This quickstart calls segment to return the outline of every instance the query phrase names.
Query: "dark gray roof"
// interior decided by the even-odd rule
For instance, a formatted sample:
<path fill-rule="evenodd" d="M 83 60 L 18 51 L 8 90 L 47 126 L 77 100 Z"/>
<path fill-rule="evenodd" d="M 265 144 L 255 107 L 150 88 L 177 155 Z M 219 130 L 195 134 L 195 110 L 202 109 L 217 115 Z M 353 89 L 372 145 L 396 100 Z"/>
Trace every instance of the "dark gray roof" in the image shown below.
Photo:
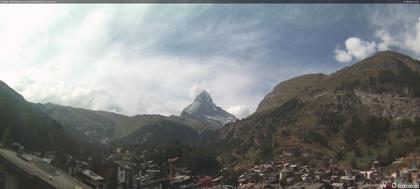
<path fill-rule="evenodd" d="M 65 189 L 76 189 L 74 188 L 83 189 L 90 189 L 92 188 L 84 184 L 80 181 L 74 178 L 44 161 L 42 159 L 32 155 L 26 154 L 22 154 L 20 158 L 16 152 L 1 148 L 0 149 L 0 161 L 11 164 L 16 168 L 26 173 L 27 174 L 35 177 L 54 188 Z"/>
<path fill-rule="evenodd" d="M 92 171 L 87 169 L 86 169 L 82 171 L 82 175 L 83 174 L 89 177 L 94 180 L 101 181 L 99 180 L 104 180 L 104 178 L 98 175 Z"/>
<path fill-rule="evenodd" d="M 114 163 L 121 167 L 125 169 L 131 169 L 133 168 L 128 165 L 128 162 L 120 161 L 114 161 Z"/>

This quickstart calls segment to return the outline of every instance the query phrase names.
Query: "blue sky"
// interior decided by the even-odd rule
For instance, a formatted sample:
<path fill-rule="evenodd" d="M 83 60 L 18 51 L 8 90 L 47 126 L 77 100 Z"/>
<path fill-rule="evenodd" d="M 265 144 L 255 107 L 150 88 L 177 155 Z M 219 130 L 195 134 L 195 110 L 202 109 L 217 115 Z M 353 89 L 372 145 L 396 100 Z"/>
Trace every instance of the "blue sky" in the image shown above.
<path fill-rule="evenodd" d="M 242 4 L 238 5 L 222 4 L 154 4 L 98 5 L 90 4 L 68 5 L 13 5 L 0 6 L 0 59 L 3 68 L 0 72 L 0 79 L 6 82 L 30 101 L 44 103 L 48 102 L 92 109 L 112 111 L 129 115 L 142 114 L 179 114 L 201 90 L 209 90 L 218 105 L 241 118 L 253 112 L 261 100 L 275 85 L 284 80 L 307 73 L 331 73 L 343 67 L 348 66 L 378 51 L 389 49 L 402 52 L 416 58 L 420 58 L 420 5 L 412 4 L 403 5 L 395 4 L 360 5 L 356 4 L 271 4 L 263 5 Z"/>

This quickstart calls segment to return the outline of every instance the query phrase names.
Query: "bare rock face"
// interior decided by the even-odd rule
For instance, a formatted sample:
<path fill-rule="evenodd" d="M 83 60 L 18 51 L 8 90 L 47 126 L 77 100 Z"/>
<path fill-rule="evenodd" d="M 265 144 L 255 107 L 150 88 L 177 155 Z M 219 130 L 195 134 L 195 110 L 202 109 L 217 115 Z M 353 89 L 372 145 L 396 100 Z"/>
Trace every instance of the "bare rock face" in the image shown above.
<path fill-rule="evenodd" d="M 353 153 L 352 149 L 356 144 L 363 148 L 367 146 L 377 149 L 385 148 L 390 143 L 398 145 L 393 139 L 400 131 L 396 126 L 399 124 L 398 120 L 413 120 L 420 117 L 420 62 L 405 55 L 396 52 L 384 51 L 376 54 L 357 63 L 329 75 L 321 74 L 308 74 L 284 81 L 277 85 L 260 103 L 255 113 L 242 120 L 224 127 L 218 131 L 217 139 L 219 146 L 223 146 L 221 158 L 228 162 L 232 160 L 236 161 L 240 160 L 245 165 L 249 162 L 254 162 L 263 159 L 276 159 L 283 150 L 289 150 L 312 154 L 334 154 L 346 147 L 347 153 Z M 362 154 L 369 158 L 376 158 L 379 151 L 370 153 L 366 151 Z M 415 136 L 413 132 L 406 132 L 413 136 L 410 140 L 410 144 L 420 138 L 420 134 Z M 309 161 L 317 161 L 316 157 L 312 157 Z"/>
<path fill-rule="evenodd" d="M 406 97 L 401 97 L 395 94 L 377 94 L 371 93 L 355 90 L 354 92 L 356 96 L 358 96 L 360 100 L 365 106 L 369 107 L 369 112 L 374 115 L 380 117 L 385 117 L 395 119 L 395 120 L 406 119 L 414 120 L 415 118 L 420 116 L 420 99 L 416 98 Z"/>
<path fill-rule="evenodd" d="M 202 91 L 194 100 L 194 102 L 185 108 L 181 114 L 180 118 L 187 119 L 194 119 L 206 124 L 210 128 L 218 128 L 230 122 L 233 122 L 237 120 L 235 116 L 227 112 L 218 106 L 214 104 L 212 99 L 210 95 L 207 91 Z"/>

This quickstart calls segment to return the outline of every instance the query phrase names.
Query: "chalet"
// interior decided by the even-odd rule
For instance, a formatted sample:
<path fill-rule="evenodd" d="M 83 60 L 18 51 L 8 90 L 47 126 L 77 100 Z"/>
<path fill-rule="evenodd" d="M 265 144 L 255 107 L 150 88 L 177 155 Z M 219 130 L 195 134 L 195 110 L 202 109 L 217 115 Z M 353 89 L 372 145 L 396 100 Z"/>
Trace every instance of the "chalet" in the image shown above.
<path fill-rule="evenodd" d="M 279 174 L 279 178 L 280 180 L 284 178 L 286 178 L 293 175 L 293 172 L 290 170 L 286 169 L 282 169 Z"/>
<path fill-rule="evenodd" d="M 17 152 L 1 148 L 0 149 L 0 188 L 15 189 L 25 189 L 29 188 L 34 189 L 90 189 L 92 188 L 86 185 L 62 171 L 58 170 L 48 163 L 35 156 L 21 152 Z"/>
<path fill-rule="evenodd" d="M 343 183 L 333 183 L 332 186 L 333 189 L 342 189 L 346 188 L 345 184 Z"/>
<path fill-rule="evenodd" d="M 75 160 L 71 162 L 70 163 L 68 166 L 68 172 L 69 174 L 74 176 L 75 175 L 79 175 L 79 173 L 80 173 L 84 170 L 88 168 L 88 164 L 85 162 L 77 160 Z"/>
<path fill-rule="evenodd" d="M 351 175 L 345 175 L 347 176 L 342 176 L 341 175 L 340 180 L 342 183 L 346 183 L 346 186 L 350 187 L 351 186 L 355 186 L 355 183 L 356 177 Z"/>
<path fill-rule="evenodd" d="M 127 162 L 119 161 L 114 161 L 115 166 L 116 164 L 117 174 L 117 179 L 118 189 L 125 189 L 131 187 L 132 183 L 131 179 L 132 175 L 132 167 L 129 166 Z"/>
<path fill-rule="evenodd" d="M 104 178 L 98 175 L 92 171 L 87 169 L 84 170 L 80 172 L 80 177 L 83 182 L 88 185 L 95 189 L 103 189 L 104 187 Z"/>
<path fill-rule="evenodd" d="M 48 152 L 43 152 L 45 153 L 41 156 L 47 161 L 50 162 L 54 161 L 56 157 L 57 151 L 46 151 Z"/>

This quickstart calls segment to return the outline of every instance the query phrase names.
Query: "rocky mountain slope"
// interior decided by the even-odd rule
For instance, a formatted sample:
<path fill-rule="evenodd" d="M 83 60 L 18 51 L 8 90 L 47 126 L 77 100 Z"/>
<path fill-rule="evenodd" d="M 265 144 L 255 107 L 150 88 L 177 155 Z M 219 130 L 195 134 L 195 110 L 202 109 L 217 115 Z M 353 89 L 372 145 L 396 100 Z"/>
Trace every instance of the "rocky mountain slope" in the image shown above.
<path fill-rule="evenodd" d="M 48 115 L 41 111 L 35 106 L 27 101 L 19 94 L 2 81 L 0 81 L 0 130 L 1 142 L 3 146 L 9 146 L 12 142 L 17 142 L 24 145 L 25 149 L 40 151 L 53 150 L 61 150 L 65 148 L 71 149 L 72 145 L 63 128 L 58 122 L 50 118 Z"/>
<path fill-rule="evenodd" d="M 256 111 L 259 112 L 273 109 L 280 106 L 287 101 L 299 94 L 305 92 L 309 88 L 316 85 L 319 85 L 322 80 L 327 76 L 323 74 L 309 74 L 301 76 L 285 81 L 274 87 L 273 91 L 269 94 L 265 96 L 258 106 Z"/>
<path fill-rule="evenodd" d="M 140 128 L 146 125 L 153 124 L 167 118 L 167 117 L 159 115 L 137 115 L 132 117 L 105 111 L 97 111 L 67 106 L 63 106 L 49 103 L 45 104 L 36 104 L 40 109 L 51 116 L 54 119 L 58 121 L 67 129 L 75 129 L 78 131 L 82 132 L 83 136 L 86 136 L 93 140 L 99 141 L 101 140 L 106 141 L 115 138 L 125 137 L 126 136 Z"/>
<path fill-rule="evenodd" d="M 199 136 L 197 132 L 192 128 L 181 123 L 176 121 L 166 120 L 161 120 L 152 124 L 146 125 L 129 134 L 128 136 L 121 138 L 118 142 L 122 144 L 129 145 L 136 145 L 143 146 L 147 145 L 164 146 L 173 143 L 177 142 L 185 144 L 191 144 L 199 142 Z"/>
<path fill-rule="evenodd" d="M 194 102 L 183 110 L 180 117 L 184 119 L 192 119 L 197 120 L 205 124 L 211 128 L 219 128 L 228 123 L 236 121 L 237 119 L 235 116 L 227 112 L 214 104 L 212 99 L 210 95 L 207 91 L 202 91 L 194 100 Z"/>
<path fill-rule="evenodd" d="M 243 120 L 220 129 L 212 140 L 218 141 L 217 146 L 221 146 L 219 153 L 222 160 L 226 163 L 245 165 L 258 161 L 278 159 L 291 152 L 300 157 L 307 157 L 306 161 L 317 163 L 324 158 L 333 157 L 348 165 L 350 160 L 354 160 L 361 166 L 366 166 L 372 159 L 378 159 L 387 164 L 394 158 L 409 151 L 412 147 L 420 145 L 420 123 L 419 118 L 420 76 L 419 72 L 420 62 L 400 53 L 385 51 L 376 54 L 353 65 L 329 75 L 319 74 L 306 75 L 285 81 L 276 86 L 271 93 L 266 96 L 254 114 Z"/>

